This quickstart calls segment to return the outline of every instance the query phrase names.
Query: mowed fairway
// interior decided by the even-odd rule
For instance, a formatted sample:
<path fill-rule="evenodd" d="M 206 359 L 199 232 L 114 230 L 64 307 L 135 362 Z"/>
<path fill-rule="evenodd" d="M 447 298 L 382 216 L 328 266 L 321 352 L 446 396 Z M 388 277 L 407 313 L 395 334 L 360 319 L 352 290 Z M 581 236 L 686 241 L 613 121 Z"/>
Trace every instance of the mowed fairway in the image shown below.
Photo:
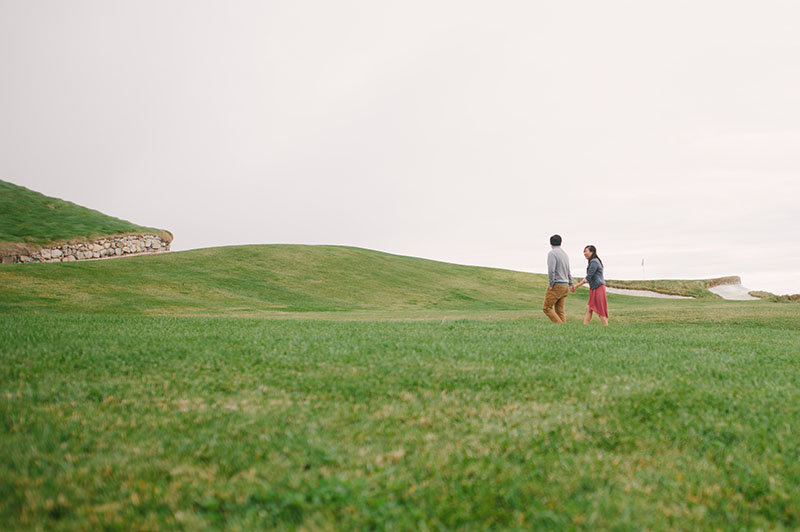
<path fill-rule="evenodd" d="M 554 326 L 541 314 L 542 276 L 441 264 L 343 248 L 233 248 L 237 265 L 249 252 L 253 260 L 238 267 L 206 251 L 206 273 L 196 255 L 180 254 L 90 263 L 4 266 L 0 269 L 0 448 L 0 527 L 4 530 L 199 530 L 286 530 L 723 529 L 797 529 L 800 525 L 800 305 L 761 302 L 677 301 L 610 296 L 611 327 L 579 325 L 586 292 L 569 297 L 567 327 Z M 288 252 L 299 253 L 295 269 L 280 270 Z"/>

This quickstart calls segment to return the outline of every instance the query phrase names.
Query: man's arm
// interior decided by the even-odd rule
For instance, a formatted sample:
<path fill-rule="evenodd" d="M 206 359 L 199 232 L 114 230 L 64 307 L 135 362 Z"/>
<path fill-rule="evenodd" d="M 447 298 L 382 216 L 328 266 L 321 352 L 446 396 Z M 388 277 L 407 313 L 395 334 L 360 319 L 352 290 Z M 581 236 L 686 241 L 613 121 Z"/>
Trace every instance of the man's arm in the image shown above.
<path fill-rule="evenodd" d="M 567 256 L 566 261 L 566 266 L 568 281 L 570 287 L 574 286 L 573 285 L 573 280 L 569 263 L 569 260 Z"/>
<path fill-rule="evenodd" d="M 556 264 L 557 262 L 553 252 L 549 252 L 547 258 L 548 276 L 549 286 L 552 287 L 554 282 Z"/>

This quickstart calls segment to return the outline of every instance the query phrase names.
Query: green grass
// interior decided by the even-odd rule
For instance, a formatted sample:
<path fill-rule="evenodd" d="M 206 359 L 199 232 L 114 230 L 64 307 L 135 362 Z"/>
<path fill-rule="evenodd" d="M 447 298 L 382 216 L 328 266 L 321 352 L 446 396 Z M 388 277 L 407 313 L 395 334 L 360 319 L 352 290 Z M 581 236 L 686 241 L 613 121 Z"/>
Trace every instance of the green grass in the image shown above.
<path fill-rule="evenodd" d="M 86 263 L 0 265 L 0 530 L 643 530 L 794 530 L 800 528 L 800 307 L 759 301 L 661 300 L 610 295 L 611 327 L 580 325 L 588 290 L 568 297 L 566 326 L 552 325 L 540 311 L 547 279 L 541 275 L 459 266 L 342 247 L 247 246 Z"/>
<path fill-rule="evenodd" d="M 171 240 L 171 235 L 166 231 L 140 226 L 60 199 L 49 197 L 14 184 L 0 180 L 0 251 L 12 248 L 14 244 L 34 246 L 72 240 L 89 240 L 100 237 L 119 234 L 148 232 L 161 235 Z"/>
<path fill-rule="evenodd" d="M 796 529 L 800 524 L 800 403 L 797 328 L 731 322 L 712 324 L 633 324 L 616 327 L 552 326 L 537 315 L 524 320 L 433 322 L 342 322 L 29 314 L 1 316 L 0 430 L 0 516 L 5 530 L 158 529 L 280 530 L 309 529 L 656 529 Z"/>

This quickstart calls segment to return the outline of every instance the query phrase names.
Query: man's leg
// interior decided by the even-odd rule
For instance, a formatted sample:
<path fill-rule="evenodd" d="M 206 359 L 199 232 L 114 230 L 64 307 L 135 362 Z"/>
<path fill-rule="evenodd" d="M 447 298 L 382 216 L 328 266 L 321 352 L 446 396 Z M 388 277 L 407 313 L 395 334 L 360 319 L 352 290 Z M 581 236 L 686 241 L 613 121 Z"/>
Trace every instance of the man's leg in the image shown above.
<path fill-rule="evenodd" d="M 568 287 L 557 287 L 559 288 L 563 288 L 563 295 L 558 300 L 555 305 L 555 312 L 559 318 L 561 323 L 566 323 L 566 317 L 564 308 L 566 299 L 568 295 Z"/>
<path fill-rule="evenodd" d="M 562 323 L 559 317 L 553 309 L 553 306 L 557 303 L 558 298 L 554 290 L 555 287 L 549 287 L 546 292 L 544 300 L 543 308 L 543 312 L 547 315 L 550 320 L 555 323 Z"/>

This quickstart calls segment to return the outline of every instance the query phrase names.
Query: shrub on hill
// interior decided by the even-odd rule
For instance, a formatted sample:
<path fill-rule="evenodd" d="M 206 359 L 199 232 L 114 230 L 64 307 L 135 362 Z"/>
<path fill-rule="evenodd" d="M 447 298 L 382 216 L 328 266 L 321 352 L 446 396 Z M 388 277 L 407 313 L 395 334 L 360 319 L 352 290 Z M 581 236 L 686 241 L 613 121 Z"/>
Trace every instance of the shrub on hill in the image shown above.
<path fill-rule="evenodd" d="M 777 295 L 769 292 L 763 291 L 751 291 L 749 294 L 754 297 L 760 298 L 760 299 L 773 302 L 784 303 L 792 303 L 790 302 L 800 303 L 800 294 L 784 295 Z"/>

